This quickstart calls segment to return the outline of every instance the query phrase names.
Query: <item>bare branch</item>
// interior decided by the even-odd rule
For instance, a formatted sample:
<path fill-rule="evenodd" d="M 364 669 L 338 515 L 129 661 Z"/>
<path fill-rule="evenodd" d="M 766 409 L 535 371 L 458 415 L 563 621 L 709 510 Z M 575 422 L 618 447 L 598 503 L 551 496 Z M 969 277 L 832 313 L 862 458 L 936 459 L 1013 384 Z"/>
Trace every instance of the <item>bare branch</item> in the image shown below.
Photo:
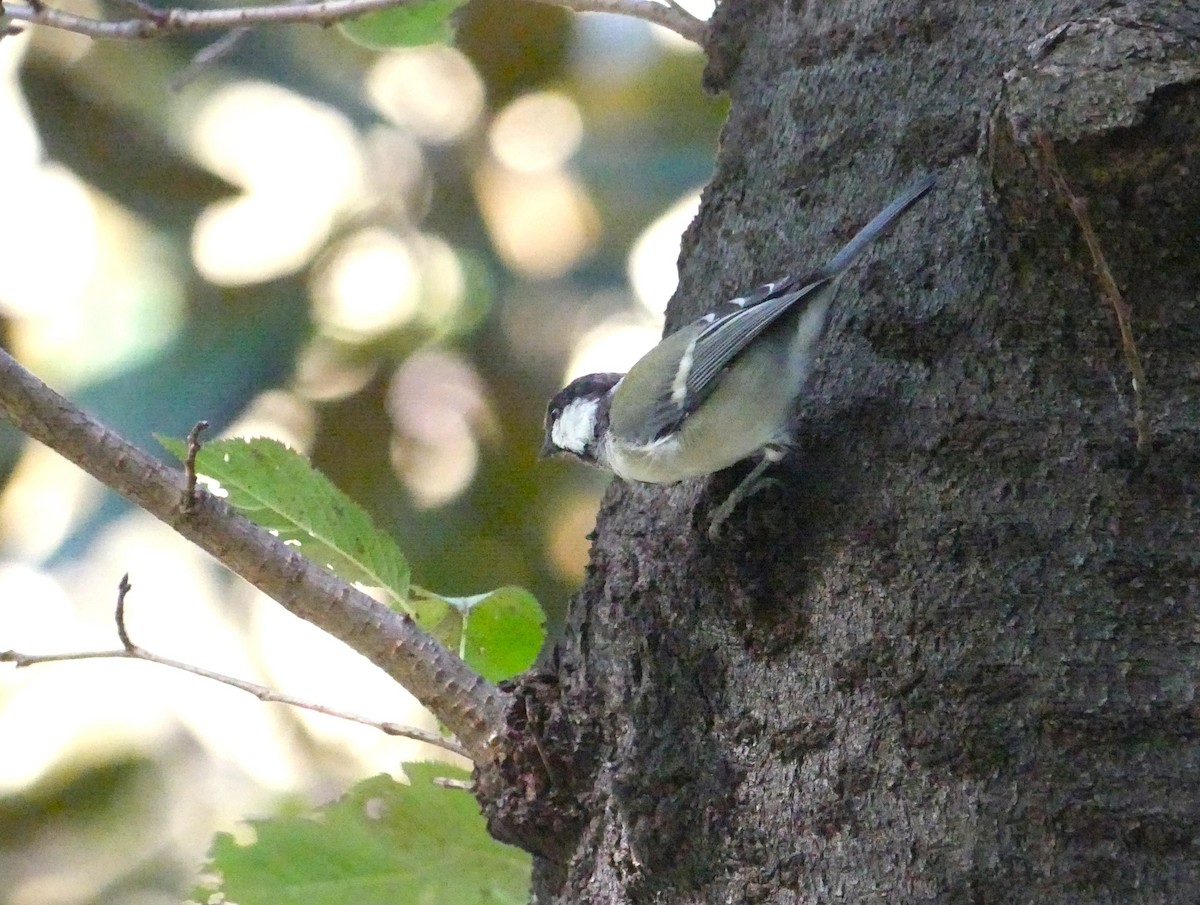
<path fill-rule="evenodd" d="M 24 3 L 5 3 L 0 8 L 7 18 L 64 30 L 102 39 L 146 39 L 174 33 L 245 28 L 261 25 L 305 23 L 327 25 L 367 13 L 411 3 L 416 0 L 328 0 L 200 10 L 173 8 L 157 10 L 137 0 L 126 0 L 126 5 L 133 4 L 137 15 L 132 18 L 107 21 L 61 11 L 47 6 L 39 0 L 28 0 Z M 702 46 L 708 25 L 669 0 L 535 0 L 550 5 L 561 6 L 579 13 L 596 12 L 627 16 L 658 24 Z"/>
<path fill-rule="evenodd" d="M 95 421 L 21 367 L 9 354 L 0 348 L 0 413 L 25 433 L 48 446 L 171 527 L 291 611 L 340 640 L 384 670 L 429 708 L 460 740 L 471 758 L 481 764 L 491 760 L 510 698 L 417 627 L 408 615 L 396 612 L 301 556 L 298 551 L 233 512 L 223 501 L 202 493 L 190 513 L 180 505 L 186 482 L 183 472 L 171 469 Z"/>

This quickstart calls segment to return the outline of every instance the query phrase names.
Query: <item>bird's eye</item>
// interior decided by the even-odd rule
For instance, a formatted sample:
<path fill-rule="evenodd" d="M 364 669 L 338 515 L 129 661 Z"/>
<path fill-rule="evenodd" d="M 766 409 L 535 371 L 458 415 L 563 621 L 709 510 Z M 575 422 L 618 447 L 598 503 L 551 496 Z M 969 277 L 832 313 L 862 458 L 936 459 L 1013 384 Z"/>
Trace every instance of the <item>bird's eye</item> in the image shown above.
<path fill-rule="evenodd" d="M 549 413 L 550 420 L 555 421 L 561 416 L 562 412 L 561 408 L 558 406 L 551 406 Z"/>

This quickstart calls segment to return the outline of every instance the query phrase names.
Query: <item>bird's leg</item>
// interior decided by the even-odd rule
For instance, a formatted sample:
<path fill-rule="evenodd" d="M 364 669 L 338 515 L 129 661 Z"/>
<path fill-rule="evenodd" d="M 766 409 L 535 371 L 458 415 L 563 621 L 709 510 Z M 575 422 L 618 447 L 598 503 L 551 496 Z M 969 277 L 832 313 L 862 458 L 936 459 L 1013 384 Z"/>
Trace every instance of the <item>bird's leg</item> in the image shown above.
<path fill-rule="evenodd" d="M 713 511 L 708 531 L 709 540 L 717 540 L 722 525 L 741 502 L 773 483 L 778 483 L 777 479 L 762 477 L 764 470 L 782 459 L 786 453 L 786 448 L 782 446 L 770 445 L 764 448 L 762 458 L 751 471 L 734 489 L 720 506 Z"/>

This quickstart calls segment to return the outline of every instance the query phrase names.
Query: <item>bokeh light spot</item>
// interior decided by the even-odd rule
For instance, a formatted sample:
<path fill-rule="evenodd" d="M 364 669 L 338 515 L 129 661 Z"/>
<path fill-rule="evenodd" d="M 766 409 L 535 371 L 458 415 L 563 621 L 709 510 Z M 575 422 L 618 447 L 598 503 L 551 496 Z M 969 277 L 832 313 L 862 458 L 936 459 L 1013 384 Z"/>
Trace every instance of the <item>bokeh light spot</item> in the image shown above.
<path fill-rule="evenodd" d="M 410 356 L 396 371 L 388 392 L 387 407 L 394 426 L 392 460 L 397 473 L 420 507 L 426 508 L 441 505 L 453 499 L 467 487 L 474 475 L 479 455 L 476 436 L 496 431 L 495 421 L 486 400 L 481 379 L 469 362 L 443 350 L 425 350 Z"/>
<path fill-rule="evenodd" d="M 543 91 L 528 94 L 514 100 L 501 111 L 492 122 L 488 136 L 490 148 L 497 159 L 511 170 L 523 173 L 535 173 L 560 167 L 576 152 L 583 137 L 583 121 L 578 106 L 570 97 L 557 92 Z"/>
<path fill-rule="evenodd" d="M 255 282 L 294 272 L 308 261 L 326 237 L 338 214 L 363 196 L 364 162 L 357 133 L 344 114 L 274 85 L 258 82 L 239 82 L 216 91 L 205 103 L 191 129 L 191 148 L 207 166 L 245 189 L 245 195 L 215 203 L 199 218 L 193 237 L 193 256 L 200 271 L 211 280 L 228 286 Z"/>
<path fill-rule="evenodd" d="M 592 252 L 599 236 L 599 217 L 583 189 L 571 176 L 560 170 L 537 174 L 521 174 L 500 165 L 482 166 L 476 176 L 477 192 L 485 220 L 497 251 L 508 266 L 516 272 L 531 278 L 550 279 L 563 275 Z"/>
<path fill-rule="evenodd" d="M 556 500 L 547 529 L 547 557 L 556 574 L 564 580 L 579 583 L 582 578 L 588 559 L 590 548 L 589 534 L 595 526 L 600 497 L 598 493 L 588 494 L 574 494 L 562 499 Z"/>
<path fill-rule="evenodd" d="M 432 143 L 448 143 L 458 140 L 476 125 L 484 107 L 484 90 L 482 82 L 473 65 L 461 52 L 447 46 L 431 45 L 422 47 L 398 50 L 383 54 L 367 76 L 367 90 L 376 107 L 396 125 L 409 129 L 419 138 Z"/>
<path fill-rule="evenodd" d="M 412 318 L 418 307 L 420 288 L 416 263 L 406 243 L 392 232 L 378 228 L 367 228 L 351 235 L 335 247 L 316 275 L 314 289 L 315 315 L 321 326 L 340 337 L 365 338 L 394 329 Z"/>
<path fill-rule="evenodd" d="M 67 536 L 78 518 L 98 499 L 100 486 L 78 468 L 41 444 L 30 444 L 24 450 L 0 500 L 0 535 L 6 554 L 36 560 L 49 556 Z"/>
<path fill-rule="evenodd" d="M 650 224 L 637 239 L 628 256 L 627 269 L 629 280 L 638 301 L 649 313 L 661 317 L 669 299 L 676 289 L 678 281 L 677 264 L 683 232 L 696 216 L 700 200 L 700 192 L 693 192 L 680 199 Z"/>
<path fill-rule="evenodd" d="M 610 317 L 586 333 L 576 345 L 569 363 L 565 377 L 567 381 L 585 374 L 600 372 L 625 372 L 661 339 L 661 323 L 647 316 L 642 318 L 625 314 Z"/>
<path fill-rule="evenodd" d="M 0 311 L 14 316 L 59 317 L 73 313 L 95 271 L 98 244 L 96 211 L 84 183 L 66 168 L 55 163 L 24 170 L 20 178 L 5 179 L 3 203 L 0 207 L 0 246 L 4 251 L 3 265 L 0 269 Z"/>
<path fill-rule="evenodd" d="M 312 446 L 316 431 L 316 414 L 308 401 L 291 392 L 280 390 L 268 390 L 259 394 L 246 409 L 221 435 L 227 437 L 271 437 L 300 452 L 307 452 Z"/>
<path fill-rule="evenodd" d="M 368 384 L 377 371 L 377 365 L 373 360 L 364 359 L 342 344 L 325 337 L 317 337 L 302 351 L 297 366 L 295 381 L 297 392 L 305 399 L 321 402 L 342 399 L 360 391 Z"/>
<path fill-rule="evenodd" d="M 364 153 L 366 157 L 370 196 L 377 209 L 395 214 L 402 222 L 418 223 L 427 212 L 432 200 L 433 181 L 425 159 L 425 153 L 413 136 L 401 129 L 385 125 L 378 125 L 367 132 L 364 143 Z"/>

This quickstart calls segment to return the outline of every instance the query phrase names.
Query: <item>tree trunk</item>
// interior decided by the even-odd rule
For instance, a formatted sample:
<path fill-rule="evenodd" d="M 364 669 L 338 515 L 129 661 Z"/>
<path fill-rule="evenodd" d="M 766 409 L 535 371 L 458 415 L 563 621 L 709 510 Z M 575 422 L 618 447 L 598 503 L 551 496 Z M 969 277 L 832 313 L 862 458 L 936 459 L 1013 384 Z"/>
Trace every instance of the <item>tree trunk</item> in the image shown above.
<path fill-rule="evenodd" d="M 819 264 L 922 169 L 941 170 L 940 185 L 858 264 L 842 288 L 820 364 L 799 412 L 797 449 L 775 471 L 781 482 L 738 508 L 718 544 L 705 537 L 709 514 L 749 466 L 669 488 L 613 484 L 599 522 L 587 583 L 574 602 L 553 674 L 523 684 L 505 775 L 482 777 L 494 831 L 537 852 L 537 903 L 1200 902 L 1200 895 L 1200 323 L 1200 4 L 1192 2 L 821 0 L 730 0 L 717 11 L 710 47 L 709 82 L 733 100 L 715 173 L 687 240 L 669 330 L 755 283 Z M 1132 311 L 1132 347 L 1124 348 L 1101 261 Z M 1144 401 L 1130 389 L 1133 353 L 1145 367 Z M 1068 208 L 1057 179 L 1087 203 Z"/>

